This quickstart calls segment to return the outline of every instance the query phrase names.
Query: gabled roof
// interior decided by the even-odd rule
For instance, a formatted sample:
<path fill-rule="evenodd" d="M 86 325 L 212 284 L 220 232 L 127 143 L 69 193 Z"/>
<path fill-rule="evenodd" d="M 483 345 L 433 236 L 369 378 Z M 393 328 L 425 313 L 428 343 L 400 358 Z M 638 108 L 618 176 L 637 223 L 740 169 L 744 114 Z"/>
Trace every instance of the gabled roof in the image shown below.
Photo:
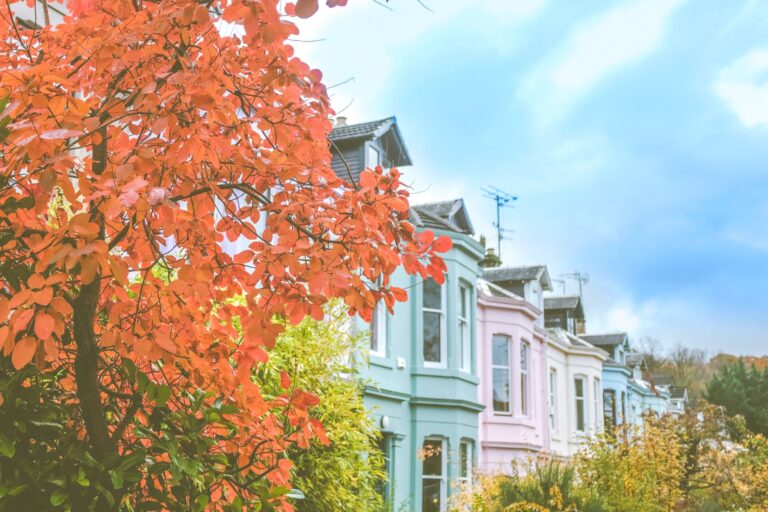
<path fill-rule="evenodd" d="M 581 306 L 581 298 L 577 295 L 567 295 L 563 296 L 544 297 L 544 306 L 545 310 L 570 309 L 575 309 Z"/>
<path fill-rule="evenodd" d="M 674 376 L 667 374 L 662 374 L 658 373 L 651 376 L 652 381 L 657 385 L 664 386 L 674 386 Z"/>
<path fill-rule="evenodd" d="M 373 139 L 381 136 L 396 122 L 396 118 L 394 116 L 384 119 L 348 125 L 347 124 L 334 127 L 329 136 L 329 139 L 335 142 L 354 139 Z"/>
<path fill-rule="evenodd" d="M 340 145 L 351 142 L 377 139 L 382 138 L 383 142 L 391 161 L 394 166 L 407 166 L 413 164 L 403 138 L 400 132 L 395 115 L 387 118 L 379 120 L 348 125 L 336 126 L 329 135 L 329 139 L 333 145 Z"/>
<path fill-rule="evenodd" d="M 644 364 L 644 355 L 640 353 L 629 353 L 625 355 L 626 366 L 633 367 L 640 366 Z"/>
<path fill-rule="evenodd" d="M 629 335 L 624 332 L 616 332 L 618 333 L 588 334 L 580 335 L 581 338 L 596 346 L 603 347 L 614 347 L 618 345 L 625 344 Z"/>
<path fill-rule="evenodd" d="M 557 328 L 547 328 L 549 339 L 567 348 L 583 350 L 591 352 L 599 356 L 603 361 L 609 358 L 609 354 L 600 348 L 594 346 L 578 337 L 563 329 Z"/>
<path fill-rule="evenodd" d="M 543 289 L 549 291 L 553 289 L 546 265 L 537 265 L 535 266 L 507 267 L 487 268 L 484 272 L 484 278 L 495 283 L 509 281 L 526 281 L 541 280 Z"/>
<path fill-rule="evenodd" d="M 687 388 L 683 387 L 671 386 L 669 390 L 670 392 L 670 397 L 673 399 L 680 399 L 687 400 Z"/>
<path fill-rule="evenodd" d="M 432 203 L 427 203 L 413 206 L 410 210 L 410 216 L 411 220 L 417 227 L 424 228 L 445 230 L 463 234 L 474 235 L 474 230 L 472 225 L 465 205 L 462 198 L 452 200 Z"/>
<path fill-rule="evenodd" d="M 492 283 L 485 279 L 479 278 L 477 281 L 477 285 L 478 291 L 482 294 L 494 297 L 505 298 L 510 298 L 523 301 L 523 298 L 507 290 Z"/>

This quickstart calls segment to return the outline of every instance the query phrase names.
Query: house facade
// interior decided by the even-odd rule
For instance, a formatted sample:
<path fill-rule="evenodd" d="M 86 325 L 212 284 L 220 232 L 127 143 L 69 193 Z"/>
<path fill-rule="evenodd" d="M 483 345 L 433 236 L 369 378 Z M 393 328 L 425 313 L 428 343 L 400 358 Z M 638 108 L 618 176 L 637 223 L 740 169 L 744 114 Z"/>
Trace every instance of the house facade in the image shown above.
<path fill-rule="evenodd" d="M 384 491 L 388 505 L 394 510 L 437 512 L 445 510 L 457 482 L 470 482 L 477 461 L 479 441 L 479 414 L 483 407 L 478 401 L 478 385 L 476 339 L 477 303 L 476 281 L 480 274 L 479 263 L 483 256 L 482 246 L 472 238 L 473 228 L 462 199 L 414 206 L 409 213 L 416 230 L 430 230 L 453 239 L 453 248 L 442 256 L 448 268 L 444 285 L 399 271 L 392 278 L 392 285 L 409 290 L 408 302 L 395 304 L 394 316 L 387 313 L 384 308 L 376 309 L 372 326 L 361 326 L 371 331 L 369 351 L 361 372 L 368 383 L 365 389 L 365 403 L 380 426 L 382 434 L 381 448 L 387 461 L 388 482 Z M 331 135 L 334 169 L 341 176 L 354 181 L 364 167 L 411 165 L 394 117 L 379 121 L 357 125 L 338 124 Z"/>
<path fill-rule="evenodd" d="M 565 458 L 571 457 L 582 448 L 586 440 L 602 431 L 604 423 L 602 412 L 602 364 L 608 357 L 607 353 L 583 340 L 565 329 L 555 328 L 549 330 L 546 349 L 547 359 L 548 395 L 550 440 L 550 453 L 556 457 Z"/>
<path fill-rule="evenodd" d="M 511 461 L 524 461 L 534 456 L 546 453 L 549 447 L 549 440 L 546 371 L 547 367 L 546 346 L 547 331 L 538 324 L 543 314 L 541 310 L 523 298 L 485 279 L 478 279 L 478 303 L 477 342 L 480 402 L 486 407 L 481 414 L 479 463 L 483 470 L 493 472 L 509 471 Z M 524 294 L 524 287 L 518 290 Z"/>
<path fill-rule="evenodd" d="M 633 374 L 627 364 L 627 355 L 630 349 L 627 333 L 620 332 L 618 333 L 596 334 L 586 334 L 581 336 L 582 339 L 607 352 L 609 357 L 604 361 L 602 373 L 603 395 L 602 399 L 604 424 L 607 430 L 633 420 L 630 380 Z"/>

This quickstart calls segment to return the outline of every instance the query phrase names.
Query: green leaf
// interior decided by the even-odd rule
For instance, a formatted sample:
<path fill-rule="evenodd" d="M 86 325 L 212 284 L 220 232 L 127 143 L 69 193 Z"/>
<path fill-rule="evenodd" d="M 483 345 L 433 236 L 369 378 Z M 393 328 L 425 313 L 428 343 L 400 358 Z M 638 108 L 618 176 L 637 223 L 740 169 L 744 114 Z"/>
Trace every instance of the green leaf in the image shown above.
<path fill-rule="evenodd" d="M 50 503 L 54 506 L 58 506 L 66 502 L 67 498 L 67 494 L 60 490 L 56 490 L 50 497 Z"/>
<path fill-rule="evenodd" d="M 121 471 L 115 470 L 109 470 L 109 474 L 114 488 L 117 489 L 121 489 L 123 485 L 123 475 Z"/>
<path fill-rule="evenodd" d="M 15 454 L 15 442 L 9 439 L 4 435 L 0 433 L 0 454 L 8 458 L 12 458 Z"/>
<path fill-rule="evenodd" d="M 157 386 L 155 398 L 155 401 L 158 406 L 165 406 L 171 395 L 171 391 L 169 387 L 165 385 Z"/>

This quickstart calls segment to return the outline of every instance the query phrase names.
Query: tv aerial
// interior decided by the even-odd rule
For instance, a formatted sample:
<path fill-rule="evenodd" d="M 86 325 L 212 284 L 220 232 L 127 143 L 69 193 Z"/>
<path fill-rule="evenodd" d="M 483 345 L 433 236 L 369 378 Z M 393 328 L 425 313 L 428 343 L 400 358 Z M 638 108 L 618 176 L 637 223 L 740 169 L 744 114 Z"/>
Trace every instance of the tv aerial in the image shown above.
<path fill-rule="evenodd" d="M 573 272 L 565 274 L 561 274 L 560 277 L 576 280 L 579 285 L 579 295 L 581 298 L 583 290 L 583 286 L 589 283 L 590 277 L 588 273 L 583 273 L 577 270 Z"/>
<path fill-rule="evenodd" d="M 480 187 L 484 194 L 484 197 L 492 199 L 496 205 L 496 221 L 493 225 L 497 231 L 497 255 L 500 260 L 501 258 L 501 241 L 508 238 L 504 235 L 514 233 L 514 230 L 506 229 L 502 227 L 501 220 L 501 209 L 506 207 L 511 208 L 513 207 L 512 203 L 518 199 L 518 197 L 505 192 L 494 186 L 489 186 L 487 187 Z"/>

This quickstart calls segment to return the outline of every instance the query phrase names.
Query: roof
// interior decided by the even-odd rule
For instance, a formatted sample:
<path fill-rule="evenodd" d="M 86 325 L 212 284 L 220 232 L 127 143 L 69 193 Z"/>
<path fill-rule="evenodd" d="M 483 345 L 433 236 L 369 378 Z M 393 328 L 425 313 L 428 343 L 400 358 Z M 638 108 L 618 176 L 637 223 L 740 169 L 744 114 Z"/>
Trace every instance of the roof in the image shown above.
<path fill-rule="evenodd" d="M 378 141 L 376 145 L 386 154 L 388 165 L 395 167 L 411 166 L 413 163 L 397 123 L 396 117 L 392 116 L 384 119 L 354 124 L 345 124 L 334 128 L 328 136 L 333 157 L 331 165 L 337 175 L 346 180 L 358 181 L 360 172 L 364 169 L 366 164 L 362 149 L 367 141 Z"/>
<path fill-rule="evenodd" d="M 579 295 L 568 295 L 564 296 L 544 297 L 544 306 L 545 310 L 550 309 L 550 310 L 561 309 L 575 309 L 580 305 L 581 299 Z"/>
<path fill-rule="evenodd" d="M 551 282 L 546 265 L 536 265 L 534 266 L 508 267 L 487 268 L 484 272 L 484 278 L 491 282 L 518 281 L 526 281 L 541 280 L 544 290 L 552 290 Z"/>
<path fill-rule="evenodd" d="M 613 347 L 625 343 L 629 334 L 622 332 L 618 332 L 616 333 L 594 334 L 586 334 L 579 336 L 583 339 L 594 345 L 602 347 Z"/>
<path fill-rule="evenodd" d="M 508 298 L 520 300 L 524 300 L 523 298 L 507 290 L 492 283 L 485 279 L 479 278 L 477 282 L 478 291 L 483 294 L 489 296 L 503 298 Z"/>
<path fill-rule="evenodd" d="M 669 390 L 670 392 L 670 397 L 673 399 L 687 399 L 687 388 L 683 387 L 671 386 Z"/>
<path fill-rule="evenodd" d="M 626 365 L 629 367 L 634 367 L 642 365 L 644 362 L 644 355 L 641 353 L 628 353 L 625 357 Z"/>
<path fill-rule="evenodd" d="M 380 120 L 334 127 L 329 136 L 330 140 L 336 142 L 344 140 L 361 139 L 370 139 L 382 136 L 391 126 L 396 123 L 396 118 L 394 116 Z"/>
<path fill-rule="evenodd" d="M 410 210 L 410 216 L 411 220 L 417 227 L 422 228 L 445 230 L 463 234 L 473 235 L 474 229 L 469 218 L 463 199 L 459 198 L 453 200 L 422 204 L 413 206 Z"/>
<path fill-rule="evenodd" d="M 568 348 L 585 350 L 596 353 L 603 360 L 608 359 L 609 355 L 603 350 L 587 342 L 563 329 L 557 328 L 551 328 L 547 330 L 550 339 Z"/>
<path fill-rule="evenodd" d="M 653 374 L 651 377 L 653 381 L 656 385 L 665 386 L 674 386 L 674 376 L 667 374 Z"/>

